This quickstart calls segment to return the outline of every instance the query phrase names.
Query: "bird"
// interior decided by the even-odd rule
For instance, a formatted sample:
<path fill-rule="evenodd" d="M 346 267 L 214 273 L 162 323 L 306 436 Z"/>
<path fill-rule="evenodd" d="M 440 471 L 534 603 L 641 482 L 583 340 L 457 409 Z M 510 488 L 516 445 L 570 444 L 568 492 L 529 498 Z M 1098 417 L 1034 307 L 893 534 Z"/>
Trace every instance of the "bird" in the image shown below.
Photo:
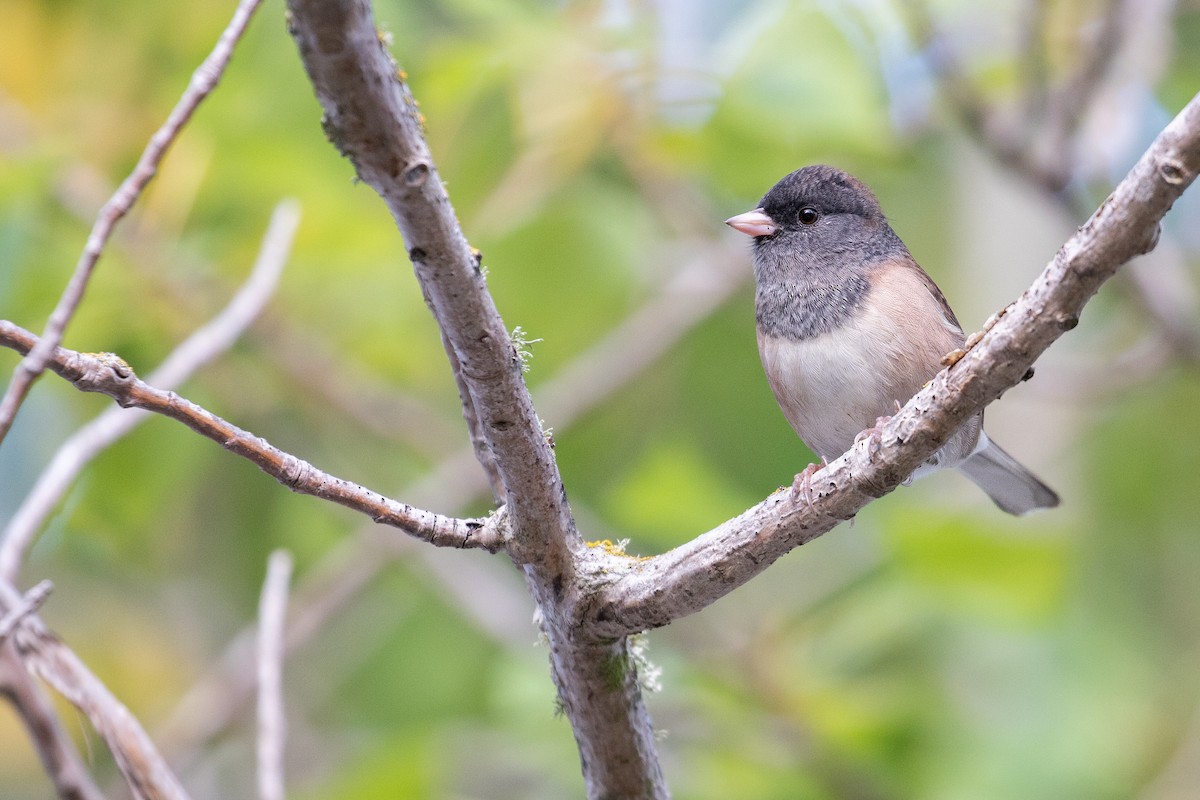
<path fill-rule="evenodd" d="M 725 220 L 732 228 L 752 238 L 758 349 L 768 382 L 787 421 L 807 446 L 826 464 L 851 448 L 859 435 L 895 412 L 942 369 L 944 356 L 965 346 L 964 332 L 941 290 L 920 266 L 888 222 L 874 193 L 866 184 L 836 167 L 812 164 L 780 179 L 752 210 Z M 982 412 L 966 421 L 929 460 L 921 465 L 905 482 L 941 469 L 954 468 L 978 485 L 1000 509 L 1016 516 L 1059 505 L 1058 495 L 987 436 Z M 797 477 L 797 486 L 817 468 L 812 465 Z"/>

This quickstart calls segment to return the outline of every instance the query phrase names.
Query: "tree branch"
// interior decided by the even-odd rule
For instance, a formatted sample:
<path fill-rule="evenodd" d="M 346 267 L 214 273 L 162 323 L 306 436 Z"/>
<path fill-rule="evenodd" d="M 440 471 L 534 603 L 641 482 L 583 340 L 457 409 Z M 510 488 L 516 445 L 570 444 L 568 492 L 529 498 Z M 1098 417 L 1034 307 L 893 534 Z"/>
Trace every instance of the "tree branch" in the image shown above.
<path fill-rule="evenodd" d="M 522 566 L 542 616 L 561 705 L 574 728 L 589 797 L 659 797 L 667 794 L 654 745 L 653 730 L 645 709 L 625 641 L 597 641 L 573 625 L 576 596 L 575 555 L 584 549 L 574 524 L 554 457 L 522 378 L 519 356 L 488 292 L 479 260 L 463 236 L 426 144 L 415 101 L 378 35 L 368 0 L 289 0 L 291 31 L 324 113 L 323 124 L 330 139 L 354 165 L 359 177 L 382 196 L 402 233 L 423 293 L 445 337 L 462 383 L 489 449 L 506 492 L 511 531 L 506 550 Z"/>
<path fill-rule="evenodd" d="M 8 639 L 25 665 L 87 716 L 112 753 L 119 769 L 138 800 L 187 800 L 188 796 L 134 716 L 83 663 L 73 652 L 48 630 L 35 613 L 23 619 Z M 0 608 L 13 610 L 22 606 L 23 598 L 9 583 L 0 580 Z"/>
<path fill-rule="evenodd" d="M 656 558 L 627 561 L 618 573 L 609 557 L 596 556 L 598 596 L 585 618 L 611 637 L 664 625 L 703 608 L 749 580 L 786 552 L 823 534 L 856 513 L 875 498 L 893 490 L 967 419 L 1021 380 L 1038 356 L 1054 341 L 1076 325 L 1084 305 L 1123 264 L 1155 247 L 1161 219 L 1200 171 L 1200 98 L 1198 94 L 1166 127 L 1126 177 L 1083 226 L 1063 245 L 1051 263 L 1018 300 L 992 317 L 982 333 L 968 338 L 969 349 L 958 362 L 940 373 L 883 427 L 813 476 L 814 496 L 811 503 L 791 492 L 778 492 L 748 511 L 692 541 Z"/>
<path fill-rule="evenodd" d="M 36 612 L 48 597 L 53 588 L 51 581 L 43 580 L 26 592 L 15 605 L 10 606 L 0 619 L 0 645 L 25 618 Z"/>
<path fill-rule="evenodd" d="M 283 758 L 286 729 L 282 688 L 282 668 L 284 657 L 284 635 L 288 589 L 292 571 L 292 560 L 288 551 L 280 549 L 270 555 L 259 607 L 257 662 L 258 704 L 258 733 L 257 748 L 259 796 L 261 800 L 284 800 Z"/>
<path fill-rule="evenodd" d="M 11 643 L 0 644 L 0 695 L 8 699 L 21 718 L 60 800 L 103 800 L 103 796 L 85 767 L 69 736 L 64 729 L 50 701 L 26 669 Z"/>
<path fill-rule="evenodd" d="M 292 240 L 299 221 L 299 206 L 288 200 L 276 207 L 254 266 L 248 279 L 222 311 L 181 343 L 146 380 L 164 390 L 174 389 L 215 357 L 229 349 L 258 315 L 273 294 L 289 254 Z M 6 526 L 0 540 L 0 579 L 16 585 L 23 560 L 39 531 L 80 473 L 97 455 L 130 432 L 150 416 L 146 411 L 110 408 L 78 430 L 60 446 Z"/>
<path fill-rule="evenodd" d="M 486 288 L 480 260 L 464 238 L 423 136 L 417 104 L 380 39 L 368 0 L 290 0 L 291 31 L 324 112 L 323 125 L 331 141 L 353 163 L 360 178 L 381 195 L 399 226 L 425 297 L 451 347 L 469 391 L 472 404 L 510 498 L 507 504 L 515 539 L 508 547 L 510 556 L 522 563 L 554 564 L 559 573 L 570 569 L 567 540 L 577 540 L 552 451 L 542 432 L 522 377 L 517 352 Z"/>
<path fill-rule="evenodd" d="M 495 553 L 505 546 L 500 526 L 505 515 L 497 514 L 485 519 L 462 519 L 435 514 L 382 496 L 354 483 L 337 478 L 237 427 L 172 392 L 161 390 L 141 381 L 123 360 L 111 353 L 83 354 L 60 347 L 55 350 L 47 366 L 82 391 L 102 393 L 112 397 L 120 406 L 142 408 L 175 419 L 233 453 L 249 460 L 273 478 L 294 491 L 334 502 L 369 516 L 377 523 L 392 526 L 437 546 L 484 549 Z M 37 337 L 6 320 L 0 320 L 0 345 L 26 354 L 36 345 Z"/>
<path fill-rule="evenodd" d="M 0 444 L 2 444 L 33 383 L 44 371 L 82 299 L 91 276 L 116 225 L 136 203 L 145 187 L 154 177 L 163 158 L 199 105 L 216 87 L 232 56 L 234 47 L 245 31 L 262 0 L 241 0 L 230 22 L 209 55 L 195 71 L 187 88 L 160 128 L 153 134 L 134 169 L 100 211 L 73 274 L 49 319 L 37 346 L 18 365 L 0 405 Z"/>
<path fill-rule="evenodd" d="M 136 798 L 148 800 L 187 800 L 188 795 L 157 752 L 144 730 L 131 713 L 67 647 L 43 628 L 25 625 L 16 632 L 13 639 L 21 658 L 34 672 L 85 714 L 105 741 Z"/>

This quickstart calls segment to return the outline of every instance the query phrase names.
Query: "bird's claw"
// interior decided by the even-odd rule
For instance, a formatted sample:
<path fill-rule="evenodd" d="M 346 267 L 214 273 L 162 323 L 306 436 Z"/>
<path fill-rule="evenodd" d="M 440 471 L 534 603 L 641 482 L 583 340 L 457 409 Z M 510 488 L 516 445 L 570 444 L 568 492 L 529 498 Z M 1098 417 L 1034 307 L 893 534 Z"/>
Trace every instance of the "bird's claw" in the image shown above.
<path fill-rule="evenodd" d="M 811 511 L 813 507 L 813 499 L 811 482 L 813 475 L 829 463 L 823 458 L 821 464 L 811 463 L 800 473 L 795 476 L 791 489 L 791 497 L 795 499 L 802 496 Z"/>
<path fill-rule="evenodd" d="M 876 418 L 873 426 L 862 431 L 856 435 L 853 444 L 855 446 L 868 439 L 873 440 L 878 444 L 881 439 L 882 431 L 883 426 L 892 418 L 889 416 L 881 416 Z"/>

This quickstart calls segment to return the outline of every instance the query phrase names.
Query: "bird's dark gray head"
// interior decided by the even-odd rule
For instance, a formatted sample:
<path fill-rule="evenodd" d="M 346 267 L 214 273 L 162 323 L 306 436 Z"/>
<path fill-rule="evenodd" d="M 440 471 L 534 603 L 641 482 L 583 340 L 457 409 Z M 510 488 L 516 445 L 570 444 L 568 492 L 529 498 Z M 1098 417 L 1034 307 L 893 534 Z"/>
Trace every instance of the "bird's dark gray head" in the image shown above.
<path fill-rule="evenodd" d="M 759 246 L 789 246 L 822 249 L 826 246 L 839 251 L 844 246 L 859 247 L 886 226 L 886 221 L 877 199 L 869 187 L 847 173 L 830 166 L 814 165 L 796 171 L 784 177 L 761 199 L 759 207 L 774 223 L 776 230 L 771 236 L 757 238 Z"/>
<path fill-rule="evenodd" d="M 865 184 L 839 169 L 816 164 L 796 171 L 781 179 L 761 200 L 758 208 L 727 220 L 732 227 L 754 238 L 754 257 L 759 325 L 767 329 L 785 328 L 792 338 L 803 338 L 836 327 L 856 311 L 869 289 L 867 274 L 873 266 L 886 259 L 909 256 L 903 244 L 890 228 L 874 194 Z"/>
<path fill-rule="evenodd" d="M 874 194 L 865 184 L 841 170 L 826 165 L 813 165 L 796 171 L 784 177 L 764 195 L 757 209 L 726 220 L 729 225 L 754 238 L 756 270 L 759 280 L 767 277 L 762 270 L 775 273 L 828 269 L 836 271 L 848 262 L 860 270 L 883 259 L 907 252 L 891 229 Z"/>

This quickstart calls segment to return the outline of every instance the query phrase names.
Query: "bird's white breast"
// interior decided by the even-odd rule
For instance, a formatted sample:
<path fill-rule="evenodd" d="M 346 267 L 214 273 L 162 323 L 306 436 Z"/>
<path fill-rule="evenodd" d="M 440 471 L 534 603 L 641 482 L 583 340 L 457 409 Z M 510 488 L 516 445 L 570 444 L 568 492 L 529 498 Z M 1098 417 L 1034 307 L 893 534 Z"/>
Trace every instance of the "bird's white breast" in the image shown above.
<path fill-rule="evenodd" d="M 759 335 L 759 350 L 770 385 L 785 416 L 801 439 L 821 457 L 833 459 L 849 449 L 855 435 L 872 424 L 876 418 L 893 413 L 896 401 L 905 402 L 916 389 L 905 392 L 894 375 L 898 355 L 889 340 L 857 321 L 815 338 L 796 340 Z"/>
<path fill-rule="evenodd" d="M 941 368 L 941 357 L 961 344 L 963 336 L 913 270 L 884 270 L 874 275 L 871 294 L 851 319 L 834 330 L 814 337 L 795 339 L 759 333 L 759 351 L 769 383 L 786 418 L 803 441 L 821 457 L 832 460 L 849 449 L 857 433 L 873 425 L 877 417 L 893 414 L 897 403 L 904 404 Z"/>

